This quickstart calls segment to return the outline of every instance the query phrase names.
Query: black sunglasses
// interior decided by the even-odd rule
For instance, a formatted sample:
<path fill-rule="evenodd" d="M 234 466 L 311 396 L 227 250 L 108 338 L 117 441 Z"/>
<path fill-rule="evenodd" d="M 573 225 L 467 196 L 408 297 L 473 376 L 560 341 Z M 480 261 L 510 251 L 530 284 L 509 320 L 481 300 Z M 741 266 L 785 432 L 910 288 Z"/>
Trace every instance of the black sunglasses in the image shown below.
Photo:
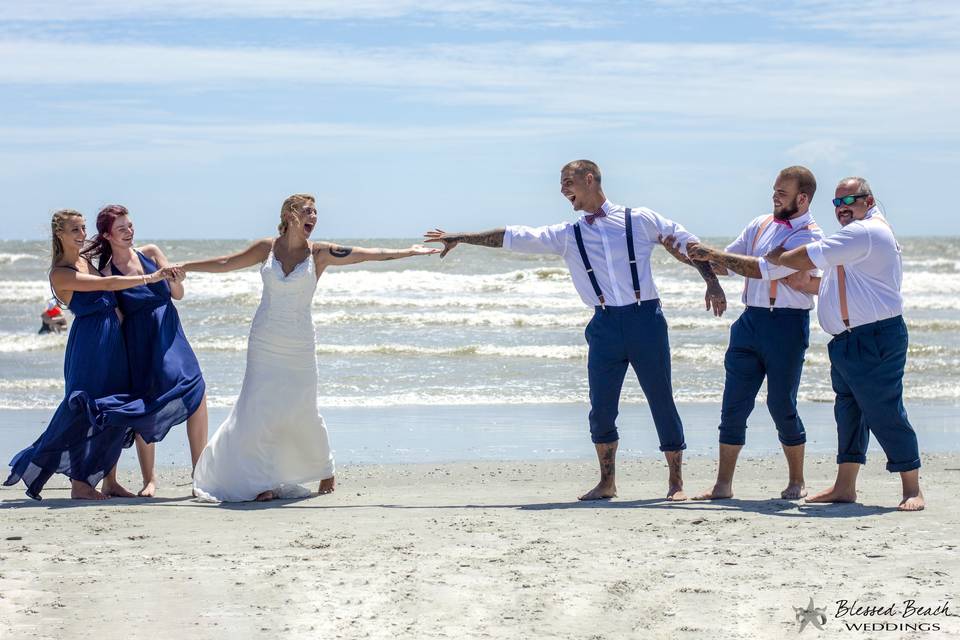
<path fill-rule="evenodd" d="M 867 197 L 873 194 L 867 193 L 862 193 L 860 194 L 849 195 L 839 198 L 834 198 L 832 202 L 836 208 L 842 205 L 850 205 L 854 203 L 857 199 Z"/>

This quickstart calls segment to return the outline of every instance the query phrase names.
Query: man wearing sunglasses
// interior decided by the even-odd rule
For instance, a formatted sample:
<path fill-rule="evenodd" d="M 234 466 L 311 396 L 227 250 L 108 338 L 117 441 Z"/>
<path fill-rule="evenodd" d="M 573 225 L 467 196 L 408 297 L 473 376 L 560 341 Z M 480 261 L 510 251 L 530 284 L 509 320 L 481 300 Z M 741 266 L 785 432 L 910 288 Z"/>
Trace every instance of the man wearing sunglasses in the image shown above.
<path fill-rule="evenodd" d="M 917 439 L 902 402 L 902 381 L 908 344 L 908 333 L 902 317 L 901 283 L 902 279 L 901 251 L 890 226 L 878 208 L 868 181 L 859 177 L 849 177 L 838 184 L 833 202 L 837 219 L 843 228 L 834 235 L 795 249 L 776 248 L 764 258 L 768 263 L 803 270 L 818 267 L 824 271 L 823 279 L 813 278 L 803 289 L 819 291 L 818 318 L 823 329 L 835 337 L 828 343 L 838 434 L 837 479 L 831 488 L 807 498 L 807 502 L 854 502 L 856 498 L 856 479 L 861 466 L 864 462 L 871 431 L 887 455 L 887 471 L 900 473 L 903 497 L 898 508 L 905 511 L 923 510 L 925 503 L 919 484 L 920 458 Z"/>
<path fill-rule="evenodd" d="M 809 210 L 816 188 L 816 178 L 807 167 L 793 166 L 782 170 L 776 179 L 773 191 L 773 212 L 754 218 L 724 252 L 695 242 L 687 245 L 688 256 L 710 261 L 719 275 L 739 274 L 745 278 L 742 298 L 744 311 L 731 327 L 729 345 L 723 361 L 726 373 L 719 430 L 719 462 L 716 483 L 710 491 L 694 498 L 704 500 L 733 497 L 733 478 L 739 454 L 745 444 L 747 421 L 755 406 L 756 397 L 765 379 L 767 383 L 767 407 L 775 425 L 788 467 L 788 482 L 780 498 L 794 500 L 806 496 L 803 468 L 806 434 L 797 407 L 797 396 L 806 350 L 809 344 L 809 311 L 814 307 L 813 294 L 783 284 L 797 272 L 794 268 L 766 264 L 760 258 L 776 246 L 799 247 L 823 237 Z M 670 251 L 674 239 L 668 237 L 664 246 Z"/>

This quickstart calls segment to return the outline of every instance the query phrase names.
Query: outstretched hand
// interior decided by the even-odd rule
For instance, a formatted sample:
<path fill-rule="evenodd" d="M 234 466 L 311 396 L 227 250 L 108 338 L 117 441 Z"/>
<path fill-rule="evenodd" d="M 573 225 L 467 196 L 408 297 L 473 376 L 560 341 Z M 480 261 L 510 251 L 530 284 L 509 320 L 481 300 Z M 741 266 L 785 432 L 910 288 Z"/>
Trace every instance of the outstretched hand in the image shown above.
<path fill-rule="evenodd" d="M 440 229 L 435 229 L 432 231 L 428 231 L 424 233 L 424 243 L 437 242 L 441 242 L 444 246 L 439 256 L 442 258 L 459 244 L 459 240 L 447 237 L 447 233 Z"/>
<path fill-rule="evenodd" d="M 171 265 L 160 269 L 159 272 L 161 274 L 160 278 L 176 283 L 181 282 L 185 279 L 186 275 L 183 269 L 178 265 Z"/>
<path fill-rule="evenodd" d="M 426 255 L 430 255 L 442 252 L 439 248 L 427 247 L 420 245 L 412 245 L 408 250 L 411 256 Z"/>

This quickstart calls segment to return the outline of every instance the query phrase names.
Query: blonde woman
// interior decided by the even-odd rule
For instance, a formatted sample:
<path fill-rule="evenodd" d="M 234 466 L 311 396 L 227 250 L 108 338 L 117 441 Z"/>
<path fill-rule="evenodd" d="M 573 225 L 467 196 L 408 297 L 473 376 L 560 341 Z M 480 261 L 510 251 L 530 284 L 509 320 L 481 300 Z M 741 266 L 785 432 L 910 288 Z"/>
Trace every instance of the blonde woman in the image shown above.
<path fill-rule="evenodd" d="M 51 288 L 56 298 L 71 310 L 75 317 L 70 329 L 64 357 L 65 396 L 45 431 L 34 444 L 17 454 L 11 462 L 11 472 L 4 484 L 13 485 L 22 479 L 27 487 L 27 495 L 39 501 L 42 487 L 54 473 L 63 473 L 72 480 L 71 498 L 102 500 L 112 496 L 133 497 L 116 479 L 116 465 L 123 447 L 132 444 L 133 433 L 128 427 L 100 425 L 89 411 L 99 399 L 127 393 L 130 386 L 128 361 L 114 292 L 173 278 L 173 269 L 164 269 L 145 275 L 104 277 L 81 253 L 86 243 L 85 219 L 79 212 L 65 209 L 55 212 L 51 220 L 52 242 Z M 102 492 L 94 488 L 104 478 Z"/>
<path fill-rule="evenodd" d="M 317 407 L 318 376 L 311 305 L 318 280 L 327 267 L 432 254 L 439 251 L 415 245 L 403 250 L 356 248 L 308 240 L 318 221 L 314 196 L 298 193 L 283 201 L 278 237 L 259 240 L 237 254 L 208 260 L 188 262 L 180 266 L 183 270 L 222 273 L 259 264 L 263 287 L 262 299 L 253 320 L 248 343 L 246 369 L 240 394 L 231 412 L 201 454 L 194 473 L 194 494 L 206 501 L 244 501 L 306 496 L 311 493 L 300 484 L 320 480 L 318 494 L 334 491 L 334 467 L 326 427 Z"/>

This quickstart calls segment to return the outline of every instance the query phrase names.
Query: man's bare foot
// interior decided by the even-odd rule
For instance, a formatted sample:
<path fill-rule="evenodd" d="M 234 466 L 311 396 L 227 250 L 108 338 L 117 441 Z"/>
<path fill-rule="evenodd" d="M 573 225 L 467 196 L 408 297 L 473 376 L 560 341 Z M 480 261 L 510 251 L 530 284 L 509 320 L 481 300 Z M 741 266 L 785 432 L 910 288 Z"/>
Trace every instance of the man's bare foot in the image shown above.
<path fill-rule="evenodd" d="M 105 500 L 109 499 L 109 496 L 102 493 L 87 483 L 77 481 L 72 483 L 71 490 L 71 499 L 84 500 Z"/>
<path fill-rule="evenodd" d="M 331 493 L 335 491 L 335 477 L 331 477 L 320 481 L 318 489 L 318 495 L 323 495 Z"/>
<path fill-rule="evenodd" d="M 806 497 L 806 503 L 852 503 L 856 501 L 856 491 L 847 489 L 840 490 L 833 486 L 831 488 L 811 496 Z"/>
<path fill-rule="evenodd" d="M 683 490 L 682 485 L 671 485 L 668 489 L 667 500 L 672 501 L 682 501 L 687 500 L 688 497 Z"/>
<path fill-rule="evenodd" d="M 599 483 L 596 487 L 584 494 L 578 498 L 581 501 L 589 501 L 607 499 L 616 497 L 617 493 L 615 484 L 611 483 Z"/>
<path fill-rule="evenodd" d="M 136 494 L 140 497 L 154 497 L 156 493 L 156 482 L 151 480 L 145 483 L 142 489 Z"/>
<path fill-rule="evenodd" d="M 276 496 L 272 490 L 269 490 L 262 492 L 256 496 L 255 500 L 259 502 L 272 501 Z"/>
<path fill-rule="evenodd" d="M 711 491 L 695 496 L 692 500 L 709 500 L 728 499 L 733 497 L 732 484 L 725 484 L 717 483 Z"/>
<path fill-rule="evenodd" d="M 909 496 L 905 495 L 902 501 L 899 505 L 898 510 L 903 511 L 919 511 L 925 509 L 925 500 L 922 492 L 915 495 Z"/>
<path fill-rule="evenodd" d="M 126 498 L 133 498 L 137 496 L 129 491 L 115 480 L 109 480 L 105 479 L 103 483 L 101 493 L 107 496 Z"/>
<path fill-rule="evenodd" d="M 781 493 L 781 498 L 789 500 L 798 500 L 807 496 L 807 491 L 803 482 L 798 483 L 790 483 Z"/>

